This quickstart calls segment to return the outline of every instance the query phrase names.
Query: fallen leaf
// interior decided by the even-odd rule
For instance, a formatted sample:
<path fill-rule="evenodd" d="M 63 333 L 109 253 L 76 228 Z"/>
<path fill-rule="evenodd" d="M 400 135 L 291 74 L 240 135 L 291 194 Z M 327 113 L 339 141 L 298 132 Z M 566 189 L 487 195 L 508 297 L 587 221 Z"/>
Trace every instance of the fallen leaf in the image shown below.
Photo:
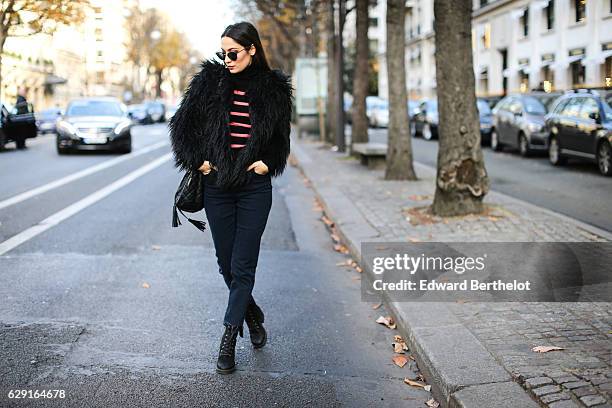
<path fill-rule="evenodd" d="M 151 249 L 152 248 L 154 250 L 160 250 L 161 248 L 161 246 L 157 245 L 152 245 Z"/>
<path fill-rule="evenodd" d="M 323 215 L 322 217 L 321 215 L 321 220 L 328 226 L 333 226 L 334 224 L 335 223 L 331 220 L 325 215 Z"/>
<path fill-rule="evenodd" d="M 407 347 L 406 343 L 402 337 L 398 335 L 394 336 L 394 341 L 392 344 L 395 353 L 403 353 L 408 350 L 408 345 Z"/>
<path fill-rule="evenodd" d="M 532 350 L 533 352 L 546 353 L 551 351 L 564 350 L 564 348 L 553 346 L 535 346 L 537 347 L 533 347 Z"/>
<path fill-rule="evenodd" d="M 354 267 L 355 269 L 358 273 L 362 273 L 362 271 L 363 271 L 361 267 L 357 266 Z"/>
<path fill-rule="evenodd" d="M 150 285 L 146 282 L 145 281 L 142 285 L 143 288 L 150 288 Z"/>
<path fill-rule="evenodd" d="M 412 237 L 409 237 L 406 239 L 410 242 L 421 242 L 421 240 L 417 238 Z"/>
<path fill-rule="evenodd" d="M 378 323 L 386 325 L 387 327 L 391 329 L 395 329 L 396 327 L 395 323 L 392 317 L 390 316 L 385 317 L 381 316 L 375 321 Z"/>
<path fill-rule="evenodd" d="M 333 241 L 338 242 L 340 242 L 340 238 L 337 234 L 333 233 L 329 235 L 331 236 L 329 237 L 331 237 Z"/>
<path fill-rule="evenodd" d="M 432 386 L 428 385 L 412 380 L 408 378 L 405 378 L 404 381 L 407 384 L 416 387 L 422 388 L 426 390 L 426 391 L 430 391 L 431 387 Z"/>
<path fill-rule="evenodd" d="M 397 355 L 392 357 L 392 359 L 395 364 L 401 368 L 406 364 L 407 364 L 408 360 L 405 356 L 399 355 Z"/>
<path fill-rule="evenodd" d="M 382 305 L 382 303 L 378 303 L 378 304 L 372 306 L 372 309 L 376 310 L 377 309 L 381 307 Z"/>
<path fill-rule="evenodd" d="M 407 197 L 412 201 L 422 201 L 427 200 L 431 198 L 431 196 L 427 195 L 420 195 L 414 194 Z"/>
<path fill-rule="evenodd" d="M 345 254 L 348 254 L 349 252 L 348 248 L 345 246 L 341 244 L 335 244 L 333 248 L 334 248 L 335 251 Z"/>
<path fill-rule="evenodd" d="M 431 408 L 437 408 L 441 405 L 435 399 L 431 398 L 431 399 L 425 402 L 426 405 Z"/>

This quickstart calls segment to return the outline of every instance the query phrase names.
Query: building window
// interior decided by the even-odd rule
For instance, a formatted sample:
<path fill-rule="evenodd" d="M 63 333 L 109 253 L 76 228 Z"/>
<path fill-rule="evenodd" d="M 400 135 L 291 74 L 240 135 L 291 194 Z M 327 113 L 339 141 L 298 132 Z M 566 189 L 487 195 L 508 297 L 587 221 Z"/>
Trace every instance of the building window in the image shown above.
<path fill-rule="evenodd" d="M 370 17 L 369 20 L 369 26 L 372 27 L 378 27 L 378 18 L 374 17 Z"/>
<path fill-rule="evenodd" d="M 547 30 L 550 30 L 554 28 L 554 11 L 555 13 L 554 6 L 554 0 L 549 0 L 547 7 L 545 8 L 546 24 Z"/>
<path fill-rule="evenodd" d="M 604 71 L 603 69 L 604 75 L 604 83 L 606 87 L 608 87 L 612 86 L 612 57 L 608 57 L 605 59 L 604 66 Z"/>
<path fill-rule="evenodd" d="M 523 14 L 520 19 L 521 29 L 522 29 L 523 37 L 528 37 L 529 33 L 529 8 L 525 8 L 523 12 Z"/>
<path fill-rule="evenodd" d="M 529 75 L 524 69 L 520 69 L 522 70 L 519 70 L 519 82 L 520 92 L 524 92 L 528 91 L 529 87 Z"/>
<path fill-rule="evenodd" d="M 575 21 L 576 23 L 580 23 L 584 21 L 586 17 L 586 0 L 574 0 L 575 10 Z"/>
<path fill-rule="evenodd" d="M 582 64 L 581 59 L 570 64 L 571 75 L 572 79 L 572 86 L 578 86 L 583 85 L 585 81 L 585 68 Z"/>
<path fill-rule="evenodd" d="M 487 5 L 488 1 L 489 0 L 480 0 L 480 7 L 483 7 Z"/>

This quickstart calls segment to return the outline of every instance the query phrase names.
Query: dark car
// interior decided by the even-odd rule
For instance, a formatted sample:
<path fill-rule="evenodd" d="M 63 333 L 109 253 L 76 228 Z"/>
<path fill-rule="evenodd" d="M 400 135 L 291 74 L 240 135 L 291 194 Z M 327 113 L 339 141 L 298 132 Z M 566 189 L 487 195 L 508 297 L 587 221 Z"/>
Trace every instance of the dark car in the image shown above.
<path fill-rule="evenodd" d="M 527 156 L 537 150 L 543 151 L 547 150 L 548 134 L 544 125 L 544 117 L 548 112 L 549 107 L 560 94 L 558 93 L 531 92 L 529 93 L 508 95 L 497 104 L 493 110 L 493 128 L 491 132 L 491 148 L 495 151 L 501 151 L 506 146 L 518 149 L 522 156 Z"/>
<path fill-rule="evenodd" d="M 62 110 L 58 108 L 50 108 L 41 111 L 35 114 L 38 129 L 41 134 L 52 133 L 56 133 L 56 122 L 59 117 L 63 114 Z"/>
<path fill-rule="evenodd" d="M 438 126 L 439 120 L 437 99 L 424 99 L 419 105 L 418 110 L 414 115 L 413 119 L 414 127 L 412 128 L 413 136 L 421 136 L 426 140 L 431 140 L 438 137 Z"/>
<path fill-rule="evenodd" d="M 16 108 L 7 103 L 0 102 L 0 150 L 4 149 L 6 143 L 12 142 L 16 143 L 17 148 L 24 148 L 26 145 L 26 139 L 37 137 L 38 130 L 36 125 L 36 121 L 31 104 L 27 104 L 27 108 L 22 113 L 18 113 Z"/>
<path fill-rule="evenodd" d="M 128 108 L 128 116 L 137 124 L 147 124 L 152 123 L 151 117 L 150 117 L 144 104 L 134 104 L 132 105 L 128 105 L 127 110 Z"/>
<path fill-rule="evenodd" d="M 568 157 L 596 161 L 601 175 L 612 176 L 612 91 L 576 90 L 567 92 L 558 99 L 546 117 L 546 127 L 549 132 L 548 149 L 549 160 L 554 165 L 563 165 Z"/>
<path fill-rule="evenodd" d="M 57 123 L 57 140 L 56 144 L 58 155 L 69 151 L 86 150 L 110 150 L 128 154 L 131 150 L 131 132 L 132 122 L 127 114 L 127 109 L 118 99 L 110 97 L 100 97 L 96 98 L 86 98 L 74 100 L 69 103 L 65 113 Z"/>
<path fill-rule="evenodd" d="M 148 101 L 144 102 L 147 112 L 151 120 L 151 123 L 161 123 L 165 122 L 165 113 L 166 109 L 164 103 L 159 101 Z"/>
<path fill-rule="evenodd" d="M 491 132 L 493 124 L 493 117 L 492 110 L 488 102 L 481 98 L 477 98 L 477 107 L 479 115 L 480 126 L 481 140 L 481 144 L 486 145 L 490 144 L 490 140 Z"/>

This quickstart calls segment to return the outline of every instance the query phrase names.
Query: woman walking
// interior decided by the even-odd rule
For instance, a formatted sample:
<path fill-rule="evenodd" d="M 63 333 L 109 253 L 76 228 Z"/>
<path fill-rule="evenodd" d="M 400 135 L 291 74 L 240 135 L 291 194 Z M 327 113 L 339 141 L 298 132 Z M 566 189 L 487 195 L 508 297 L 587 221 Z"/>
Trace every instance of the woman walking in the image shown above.
<path fill-rule="evenodd" d="M 272 70 L 269 66 L 256 28 L 246 21 L 227 26 L 221 36 L 221 50 L 215 54 L 225 63 L 220 63 L 210 59 L 202 62 L 200 72 L 194 75 L 175 114 L 169 124 L 175 166 L 183 170 L 199 170 L 205 175 L 204 206 L 214 243 L 219 271 L 229 289 L 229 296 L 224 318 L 224 330 L 221 340 L 216 372 L 226 374 L 235 371 L 235 347 L 238 333 L 243 338 L 243 322 L 246 321 L 253 346 L 258 349 L 266 345 L 267 335 L 264 325 L 264 313 L 252 296 L 261 240 L 272 204 L 272 177 L 280 176 L 285 169 L 290 149 L 290 121 L 293 100 L 291 78 L 278 69 Z"/>

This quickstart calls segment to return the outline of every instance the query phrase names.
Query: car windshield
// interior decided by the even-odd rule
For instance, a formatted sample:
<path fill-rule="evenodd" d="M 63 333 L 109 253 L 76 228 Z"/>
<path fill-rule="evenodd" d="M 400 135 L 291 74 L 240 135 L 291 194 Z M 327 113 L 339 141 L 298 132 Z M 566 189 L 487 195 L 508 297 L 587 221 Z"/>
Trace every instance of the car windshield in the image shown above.
<path fill-rule="evenodd" d="M 69 116 L 121 116 L 123 113 L 120 104 L 112 101 L 95 101 L 91 100 L 89 101 L 76 101 L 71 103 L 68 107 L 66 114 Z"/>
<path fill-rule="evenodd" d="M 56 109 L 47 109 L 38 113 L 38 116 L 46 118 L 53 118 L 59 115 L 60 111 Z"/>
<path fill-rule="evenodd" d="M 543 115 L 547 113 L 546 108 L 544 104 L 544 100 L 551 98 L 541 98 L 541 99 L 534 97 L 527 96 L 523 98 L 523 102 L 525 109 L 528 114 L 536 114 Z"/>
<path fill-rule="evenodd" d="M 480 115 L 490 115 L 491 113 L 491 109 L 489 105 L 486 101 L 482 100 L 477 100 L 477 107 Z"/>

